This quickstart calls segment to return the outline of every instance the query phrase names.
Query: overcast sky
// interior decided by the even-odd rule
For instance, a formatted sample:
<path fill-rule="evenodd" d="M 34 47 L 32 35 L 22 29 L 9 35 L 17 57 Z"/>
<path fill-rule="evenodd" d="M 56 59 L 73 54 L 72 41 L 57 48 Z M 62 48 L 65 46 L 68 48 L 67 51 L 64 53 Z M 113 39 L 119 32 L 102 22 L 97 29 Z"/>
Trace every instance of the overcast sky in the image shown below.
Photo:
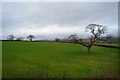
<path fill-rule="evenodd" d="M 68 35 L 76 33 L 80 37 L 84 38 L 89 36 L 90 34 L 85 32 L 85 29 L 87 25 L 92 23 L 101 24 L 105 26 L 107 26 L 107 34 L 111 34 L 115 36 L 119 35 L 118 34 L 118 3 L 116 2 L 74 2 L 48 2 L 44 3 L 40 2 L 36 3 L 38 2 L 6 2 L 2 3 L 2 31 L 3 39 L 6 39 L 7 35 L 12 34 L 13 34 L 17 37 L 22 37 L 26 38 L 29 34 L 31 34 L 35 35 L 36 39 L 53 39 L 57 37 L 59 38 L 63 38 L 68 36 Z"/>

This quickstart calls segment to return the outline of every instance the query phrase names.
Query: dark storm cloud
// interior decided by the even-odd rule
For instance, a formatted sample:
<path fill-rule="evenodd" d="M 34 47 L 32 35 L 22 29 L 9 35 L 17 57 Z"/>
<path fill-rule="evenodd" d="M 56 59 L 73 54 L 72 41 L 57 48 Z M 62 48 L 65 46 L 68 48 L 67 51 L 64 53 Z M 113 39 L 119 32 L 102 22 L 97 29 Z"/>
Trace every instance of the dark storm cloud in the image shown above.
<path fill-rule="evenodd" d="M 117 35 L 116 29 L 117 31 L 118 27 L 117 23 L 118 24 L 117 20 L 118 16 L 118 13 L 117 8 L 118 10 L 117 2 L 103 2 L 105 3 L 97 2 L 77 2 L 72 3 L 68 2 L 64 3 L 60 2 L 60 3 L 51 2 L 43 3 L 34 3 L 25 2 L 27 3 L 22 3 L 18 2 L 20 3 L 3 3 L 2 7 L 3 11 L 2 10 L 3 16 L 3 36 L 6 36 L 11 33 L 18 35 L 26 35 L 30 34 L 41 35 L 45 35 L 47 36 L 48 34 L 56 38 L 57 34 L 68 34 L 76 33 L 82 36 L 82 37 L 86 35 L 85 31 L 84 33 L 85 26 L 89 24 L 90 23 L 95 23 L 102 24 L 108 26 L 108 33 L 115 35 Z M 58 35 L 59 38 L 60 35 Z M 56 36 L 54 36 L 55 34 Z"/>

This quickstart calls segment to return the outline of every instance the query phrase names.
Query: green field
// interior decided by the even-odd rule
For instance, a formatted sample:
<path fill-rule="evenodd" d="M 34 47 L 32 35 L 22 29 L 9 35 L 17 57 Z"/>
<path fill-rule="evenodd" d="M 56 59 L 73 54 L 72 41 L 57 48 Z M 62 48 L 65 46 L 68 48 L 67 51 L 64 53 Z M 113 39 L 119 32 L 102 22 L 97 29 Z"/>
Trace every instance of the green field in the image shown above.
<path fill-rule="evenodd" d="M 2 45 L 2 51 L 3 49 L 2 55 L 3 65 L 2 63 L 3 69 L 2 75 L 4 78 L 8 78 L 29 77 L 35 78 L 44 77 L 62 77 L 81 78 L 87 78 L 94 77 L 92 78 L 101 77 L 117 77 L 118 75 L 118 49 L 110 48 L 97 47 L 97 46 L 92 47 L 92 54 L 87 54 L 86 52 L 86 48 L 78 44 L 66 43 L 47 42 L 12 42 L 8 41 L 10 42 L 3 42 Z"/>

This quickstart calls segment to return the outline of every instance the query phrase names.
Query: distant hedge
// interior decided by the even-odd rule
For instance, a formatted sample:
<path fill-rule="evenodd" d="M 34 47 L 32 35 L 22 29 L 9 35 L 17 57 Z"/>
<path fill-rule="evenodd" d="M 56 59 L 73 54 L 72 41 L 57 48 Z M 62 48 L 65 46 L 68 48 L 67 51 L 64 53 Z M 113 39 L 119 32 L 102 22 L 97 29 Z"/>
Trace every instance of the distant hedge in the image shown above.
<path fill-rule="evenodd" d="M 111 48 L 120 48 L 119 46 L 114 46 L 101 44 L 94 44 L 94 46 L 98 46 Z"/>

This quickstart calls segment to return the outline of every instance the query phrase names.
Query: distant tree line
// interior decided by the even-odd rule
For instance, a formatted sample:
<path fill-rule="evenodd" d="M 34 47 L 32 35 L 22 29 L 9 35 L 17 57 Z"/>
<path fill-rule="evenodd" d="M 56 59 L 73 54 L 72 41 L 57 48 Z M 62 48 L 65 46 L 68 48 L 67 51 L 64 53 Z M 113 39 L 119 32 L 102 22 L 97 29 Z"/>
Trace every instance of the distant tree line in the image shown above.
<path fill-rule="evenodd" d="M 107 29 L 107 27 L 102 25 L 96 24 L 88 24 L 90 25 L 86 26 L 86 28 L 85 32 L 89 32 L 91 35 L 89 38 L 85 39 L 79 38 L 77 34 L 73 34 L 69 36 L 68 37 L 68 38 L 63 39 L 55 38 L 55 40 L 53 41 L 60 42 L 67 42 L 74 43 L 82 45 L 87 48 L 87 52 L 90 53 L 91 53 L 91 47 L 92 47 L 94 43 L 104 43 L 102 42 L 108 43 L 112 43 L 113 37 L 112 35 L 108 35 L 104 37 L 101 37 L 101 35 L 105 34 Z M 12 34 L 10 34 L 9 36 L 8 34 L 7 40 L 13 41 L 14 40 L 15 40 L 15 37 L 17 37 Z M 35 36 L 33 35 L 29 35 L 25 38 L 29 39 L 29 41 L 33 41 L 34 38 L 35 40 Z M 23 41 L 23 39 L 24 38 L 21 37 L 17 38 L 16 41 Z M 44 41 L 46 40 L 41 40 Z"/>
<path fill-rule="evenodd" d="M 71 34 L 71 35 L 67 37 L 62 39 L 60 38 L 55 38 L 54 41 L 56 42 L 67 42 L 71 43 L 74 42 L 78 42 L 75 40 L 84 41 L 88 41 L 89 39 L 90 38 L 83 39 L 77 36 L 79 35 L 76 34 Z M 100 37 L 96 39 L 98 40 L 95 42 L 102 43 L 115 43 L 119 41 L 118 39 L 120 38 L 113 36 L 109 34 L 104 37 Z M 11 35 L 8 35 L 7 40 L 12 41 L 24 41 L 24 38 L 22 37 L 15 38 L 17 37 L 13 34 L 9 34 Z M 35 37 L 34 35 L 29 35 L 25 38 L 29 39 L 29 41 L 34 41 L 32 40 L 36 38 Z M 54 40 L 34 40 L 35 41 L 43 41 L 41 42 L 48 41 L 52 41 Z"/>
<path fill-rule="evenodd" d="M 15 37 L 13 34 L 9 34 L 11 35 L 8 35 L 7 40 L 11 41 L 15 40 L 16 35 Z M 29 39 L 29 41 L 31 41 L 36 37 L 33 35 L 29 35 L 28 34 L 27 39 Z M 24 38 L 20 37 L 18 38 L 16 38 L 16 41 L 23 41 Z"/>

